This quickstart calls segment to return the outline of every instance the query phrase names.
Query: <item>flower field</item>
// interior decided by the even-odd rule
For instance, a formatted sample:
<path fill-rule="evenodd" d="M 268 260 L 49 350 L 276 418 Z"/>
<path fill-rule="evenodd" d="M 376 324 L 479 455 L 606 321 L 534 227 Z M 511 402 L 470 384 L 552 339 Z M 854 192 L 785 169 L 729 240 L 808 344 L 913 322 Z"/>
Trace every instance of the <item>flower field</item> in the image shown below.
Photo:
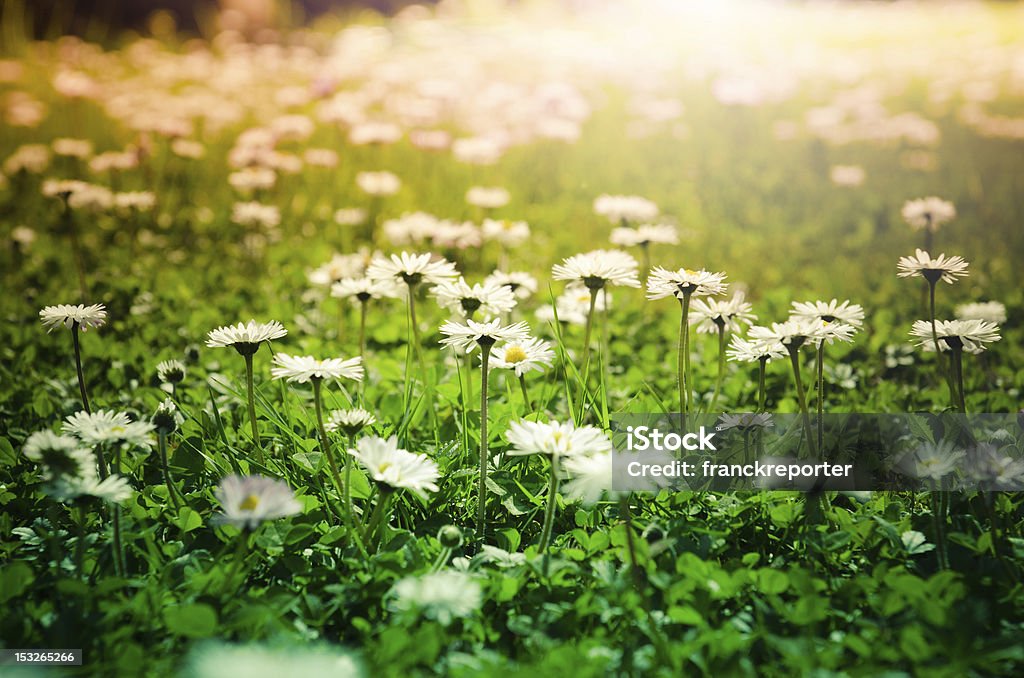
<path fill-rule="evenodd" d="M 390 17 L 352 10 L 303 22 L 294 14 L 259 20 L 234 9 L 202 15 L 194 35 L 160 13 L 141 29 L 30 39 L 23 1 L 0 5 L 0 314 L 0 646 L 83 652 L 69 675 L 173 676 L 1019 675 L 1024 671 L 1024 409 L 1024 287 L 1024 11 L 1014 3 L 769 5 L 760 3 L 503 3 L 465 1 L 407 8 Z M 837 414 L 914 415 L 931 423 L 870 450 L 887 472 L 919 483 L 833 488 L 767 484 L 756 491 L 632 490 L 618 483 L 619 421 L 639 414 L 672 417 L 679 425 L 708 420 L 763 452 L 762 439 L 788 414 L 799 458 L 815 459 L 835 442 L 825 423 Z M 978 415 L 1005 415 L 981 434 L 957 424 Z M 2 675 L 52 675 L 39 668 L 0 663 Z"/>

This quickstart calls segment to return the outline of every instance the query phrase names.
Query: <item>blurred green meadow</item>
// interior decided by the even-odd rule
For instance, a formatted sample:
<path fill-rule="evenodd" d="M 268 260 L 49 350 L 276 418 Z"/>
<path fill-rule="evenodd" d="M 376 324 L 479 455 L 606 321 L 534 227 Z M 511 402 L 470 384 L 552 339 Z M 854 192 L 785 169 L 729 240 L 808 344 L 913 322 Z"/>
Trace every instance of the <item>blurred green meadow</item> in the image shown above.
<path fill-rule="evenodd" d="M 570 255 L 606 248 L 616 222 L 594 212 L 599 195 L 643 196 L 678 233 L 678 244 L 651 244 L 650 265 L 726 272 L 732 290 L 744 289 L 761 326 L 784 321 L 793 301 L 847 299 L 864 307 L 864 326 L 851 343 L 829 347 L 820 394 L 804 353 L 805 381 L 826 412 L 942 412 L 954 408 L 934 355 L 914 345 L 909 327 L 928 315 L 926 282 L 897 277 L 897 261 L 926 242 L 900 215 L 906 201 L 935 195 L 955 205 L 956 217 L 936 230 L 929 251 L 966 258 L 970 276 L 938 288 L 937 317 L 952 320 L 956 305 L 995 300 L 1006 306 L 999 341 L 963 361 L 968 412 L 1018 412 L 1024 373 L 1020 259 L 1024 251 L 1024 11 L 1013 3 L 768 5 L 670 2 L 600 6 L 452 2 L 384 17 L 364 13 L 322 18 L 307 26 L 254 25 L 235 15 L 211 20 L 196 37 L 168 30 L 108 35 L 100 45 L 68 36 L 31 42 L 12 3 L 4 3 L 0 88 L 0 263 L 5 291 L 0 302 L 0 636 L 5 647 L 84 648 L 82 675 L 232 675 L 224 666 L 248 666 L 248 676 L 336 663 L 337 675 L 832 675 L 1019 675 L 1024 662 L 1022 501 L 1010 492 L 909 493 L 829 494 L 819 523 L 807 519 L 810 502 L 801 492 L 640 494 L 588 505 L 548 490 L 548 467 L 536 456 L 508 456 L 507 428 L 514 420 L 565 421 L 607 429 L 610 414 L 676 411 L 678 305 L 645 299 L 644 289 L 610 287 L 611 307 L 595 319 L 593 376 L 579 377 L 585 325 L 536 316 L 564 292 L 550 268 Z M 552 367 L 528 374 L 531 403 L 510 371 L 490 372 L 488 513 L 491 552 L 474 543 L 481 416 L 479 359 L 463 362 L 438 343 L 449 313 L 423 292 L 417 298 L 420 371 L 401 298 L 368 305 L 363 383 L 323 383 L 327 411 L 362 406 L 377 419 L 370 432 L 437 463 L 439 491 L 396 498 L 374 553 L 342 522 L 308 387 L 270 378 L 271 355 L 281 352 L 325 358 L 358 356 L 359 307 L 330 295 L 330 281 L 362 275 L 371 258 L 404 251 L 444 256 L 473 284 L 499 268 L 534 275 L 539 289 L 501 320 L 523 321 L 556 352 Z M 158 362 L 180 360 L 187 373 L 172 395 L 184 421 L 167 438 L 177 506 L 154 453 L 145 448 L 120 450 L 132 497 L 118 504 L 61 502 L 48 494 L 37 464 L 22 453 L 27 437 L 83 409 L 69 331 L 38 322 L 46 305 L 104 304 L 107 323 L 80 335 L 84 377 L 93 406 L 147 422 L 172 390 L 157 374 Z M 264 475 L 286 481 L 303 510 L 250 531 L 218 524 L 217 484 L 229 473 Z M 255 354 L 255 408 L 265 461 L 258 463 L 248 415 L 243 361 L 232 351 L 204 345 L 211 330 L 251 319 L 281 321 L 289 333 Z M 468 575 L 481 595 L 467 609 L 409 595 L 397 583 L 452 570 Z M 716 337 L 690 332 L 696 408 L 708 411 L 719 367 Z M 728 362 L 717 406 L 726 413 L 755 410 L 758 366 Z M 461 228 L 453 242 L 429 233 L 396 242 L 386 224 L 421 211 Z M 766 411 L 800 411 L 785 359 L 767 366 Z M 481 234 L 484 218 L 527 222 L 530 237 L 511 246 Z M 384 497 L 371 473 L 355 467 L 350 492 L 366 516 Z M 390 171 L 401 183 L 393 195 L 370 195 L 358 182 L 370 171 Z M 471 187 L 506 188 L 508 204 L 489 209 L 466 201 Z M 555 508 L 552 548 L 537 548 L 548 498 Z M 274 218 L 239 219 L 244 202 L 277 210 Z M 450 551 L 435 535 L 448 524 L 466 533 Z M 117 511 L 123 547 L 118 563 L 111 521 Z M 337 432 L 329 438 L 339 454 L 353 442 Z M 117 195 L 149 193 L 138 205 Z M 270 172 L 263 186 L 246 170 Z M 336 254 L 358 256 L 325 268 Z"/>

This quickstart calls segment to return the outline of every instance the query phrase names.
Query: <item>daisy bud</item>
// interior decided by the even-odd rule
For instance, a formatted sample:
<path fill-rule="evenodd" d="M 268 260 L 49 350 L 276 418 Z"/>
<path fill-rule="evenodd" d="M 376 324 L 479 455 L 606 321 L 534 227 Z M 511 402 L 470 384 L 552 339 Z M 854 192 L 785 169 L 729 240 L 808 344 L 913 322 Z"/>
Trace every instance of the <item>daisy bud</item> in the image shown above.
<path fill-rule="evenodd" d="M 439 531 L 437 536 L 438 540 L 444 548 L 453 549 L 460 547 L 463 543 L 463 536 L 461 531 L 457 526 L 451 525 L 444 525 Z"/>

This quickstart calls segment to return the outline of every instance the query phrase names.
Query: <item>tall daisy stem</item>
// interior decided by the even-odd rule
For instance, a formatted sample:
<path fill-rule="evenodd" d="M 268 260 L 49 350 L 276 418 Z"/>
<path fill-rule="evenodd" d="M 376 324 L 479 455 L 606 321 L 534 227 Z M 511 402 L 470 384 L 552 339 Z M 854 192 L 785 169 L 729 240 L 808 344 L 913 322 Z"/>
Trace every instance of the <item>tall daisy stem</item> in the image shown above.
<path fill-rule="evenodd" d="M 549 546 L 552 534 L 555 508 L 558 486 L 558 458 L 556 454 L 551 457 L 549 485 L 548 490 L 548 499 L 545 512 L 544 522 L 538 548 L 541 553 L 545 553 Z"/>
<path fill-rule="evenodd" d="M 768 358 L 762 356 L 759 360 L 758 396 L 758 413 L 764 412 L 766 405 L 766 366 Z"/>
<path fill-rule="evenodd" d="M 799 350 L 799 346 L 791 342 L 787 347 L 790 356 L 798 398 L 798 402 L 801 410 L 804 430 L 806 439 L 813 458 L 817 458 L 817 451 L 809 413 L 807 406 L 806 393 L 802 381 L 800 371 Z"/>
<path fill-rule="evenodd" d="M 961 413 L 966 414 L 966 409 L 962 362 L 963 353 L 963 349 L 957 346 L 951 347 L 950 356 L 951 373 L 957 402 L 956 404 Z"/>
<path fill-rule="evenodd" d="M 375 553 L 381 537 L 381 525 L 384 520 L 388 510 L 393 493 L 392 489 L 382 484 L 379 484 L 377 502 L 366 529 L 366 536 L 369 541 L 368 548 L 370 553 Z"/>
<path fill-rule="evenodd" d="M 91 410 L 86 388 L 81 359 L 81 354 L 79 332 L 80 324 L 77 320 L 73 322 L 71 330 L 76 364 L 77 377 L 84 409 L 87 413 L 91 414 Z"/>
<path fill-rule="evenodd" d="M 584 389 L 588 379 L 589 373 L 590 347 L 597 297 L 598 288 L 592 288 L 590 291 L 590 298 L 585 327 L 585 331 L 582 360 L 581 362 L 583 371 L 582 379 L 583 377 Z"/>
<path fill-rule="evenodd" d="M 166 433 L 161 429 L 158 433 L 158 449 L 162 471 L 165 483 L 168 489 L 168 493 L 172 504 L 176 510 L 180 509 L 180 503 L 175 486 L 172 479 L 168 461 Z"/>
<path fill-rule="evenodd" d="M 633 531 L 633 527 L 632 514 L 629 502 L 629 495 L 622 495 L 619 500 L 620 513 L 623 519 L 623 527 L 625 531 L 627 549 L 630 561 L 630 568 L 635 587 L 639 590 L 643 585 L 643 574 L 636 554 L 635 537 Z"/>
<path fill-rule="evenodd" d="M 525 374 L 518 376 L 526 412 L 527 414 L 532 413 L 532 407 L 526 384 Z"/>
<path fill-rule="evenodd" d="M 824 378 L 823 374 L 824 356 L 824 341 L 817 347 L 816 356 L 817 399 L 817 417 L 816 421 L 817 429 L 817 444 L 819 450 L 823 449 L 823 431 L 824 423 L 823 416 L 824 394 Z"/>
<path fill-rule="evenodd" d="M 259 463 L 263 465 L 265 461 L 264 455 L 257 425 L 255 406 L 253 378 L 253 357 L 251 353 L 244 354 L 246 369 L 246 378 L 248 409 L 251 429 Z"/>
<path fill-rule="evenodd" d="M 367 314 L 367 301 L 360 300 L 360 314 L 359 337 L 359 351 L 358 355 L 365 358 L 365 333 Z"/>
<path fill-rule="evenodd" d="M 489 358 L 493 343 L 481 343 L 480 430 L 479 465 L 478 508 L 476 531 L 477 539 L 481 544 L 485 543 L 486 535 L 486 505 L 487 489 L 486 484 L 489 460 L 488 443 L 488 380 Z"/>
<path fill-rule="evenodd" d="M 683 297 L 680 301 L 681 309 L 677 359 L 677 381 L 680 410 L 682 417 L 682 427 L 685 429 L 689 403 L 689 345 L 688 316 L 690 304 L 690 292 L 684 292 Z"/>
<path fill-rule="evenodd" d="M 936 353 L 938 370 L 943 375 L 950 393 L 951 400 L 955 403 L 957 395 L 953 381 L 955 377 L 943 368 L 941 357 L 942 353 L 937 332 L 935 305 L 935 292 L 938 279 L 934 280 L 926 277 L 929 287 L 929 317 L 935 353 Z"/>
<path fill-rule="evenodd" d="M 324 454 L 327 458 L 332 478 L 339 496 L 345 498 L 345 487 L 342 482 L 334 453 L 327 434 L 322 413 L 322 379 L 315 377 L 312 381 L 313 386 L 314 400 L 318 429 Z M 353 533 L 351 504 L 346 503 L 343 509 L 344 520 L 349 533 Z"/>
<path fill-rule="evenodd" d="M 724 379 L 725 365 L 725 324 L 723 320 L 716 323 L 718 336 L 718 367 L 717 376 L 711 403 L 709 407 L 709 412 L 715 412 L 720 393 L 721 387 Z"/>

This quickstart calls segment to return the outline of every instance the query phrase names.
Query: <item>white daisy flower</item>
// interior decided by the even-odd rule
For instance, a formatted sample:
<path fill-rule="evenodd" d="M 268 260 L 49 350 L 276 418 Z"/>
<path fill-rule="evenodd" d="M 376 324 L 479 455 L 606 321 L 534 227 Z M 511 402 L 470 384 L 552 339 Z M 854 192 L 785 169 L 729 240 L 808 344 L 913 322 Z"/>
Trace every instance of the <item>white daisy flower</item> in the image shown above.
<path fill-rule="evenodd" d="M 748 337 L 754 341 L 763 344 L 773 344 L 780 343 L 788 347 L 794 345 L 798 347 L 807 341 L 817 343 L 824 339 L 828 324 L 818 320 L 812 320 L 793 317 L 782 323 L 772 323 L 771 327 L 759 326 L 751 327 L 748 332 Z M 835 328 L 847 327 L 852 337 L 852 328 L 839 324 L 834 324 Z"/>
<path fill-rule="evenodd" d="M 307 383 L 313 380 L 350 378 L 355 381 L 362 381 L 364 374 L 361 357 L 346 359 L 337 358 L 317 359 L 311 356 L 294 356 L 283 353 L 278 353 L 273 356 L 271 374 L 274 379 L 285 379 L 290 382 L 296 383 Z"/>
<path fill-rule="evenodd" d="M 133 492 L 127 480 L 122 476 L 115 474 L 101 480 L 95 470 L 90 468 L 88 472 L 77 476 L 64 476 L 49 484 L 46 488 L 47 493 L 59 501 L 68 502 L 79 500 L 85 498 L 93 498 L 110 503 L 120 503 L 130 498 Z"/>
<path fill-rule="evenodd" d="M 156 367 L 156 372 L 159 380 L 163 383 L 177 384 L 184 380 L 186 373 L 186 367 L 181 361 L 174 359 L 161 361 Z"/>
<path fill-rule="evenodd" d="M 499 187 L 484 187 L 476 186 L 470 188 L 466 194 L 465 199 L 468 204 L 486 209 L 496 209 L 504 206 L 508 204 L 510 200 L 510 194 L 506 189 Z"/>
<path fill-rule="evenodd" d="M 222 508 L 222 512 L 214 519 L 218 522 L 230 524 L 244 530 L 254 530 L 264 521 L 295 515 L 302 511 L 302 505 L 297 501 L 291 488 L 283 481 L 256 475 L 243 476 L 230 475 L 223 478 L 215 492 L 216 497 Z"/>
<path fill-rule="evenodd" d="M 397 298 L 401 296 L 403 291 L 393 279 L 376 280 L 366 277 L 340 279 L 331 286 L 330 296 L 337 298 L 349 298 L 355 303 L 360 303 L 387 298 Z"/>
<path fill-rule="evenodd" d="M 991 322 L 980 320 L 935 320 L 935 330 L 941 352 L 954 348 L 961 349 L 968 353 L 976 354 L 985 351 L 988 343 L 1000 341 L 999 326 Z M 934 352 L 935 346 L 931 323 L 926 320 L 916 320 L 909 334 L 917 340 L 918 346 L 924 350 Z"/>
<path fill-rule="evenodd" d="M 383 171 L 377 171 L 373 172 L 359 172 L 356 177 L 356 183 L 361 190 L 371 196 L 378 197 L 389 196 L 398 192 L 401 186 L 401 182 L 399 178 L 391 172 Z"/>
<path fill-rule="evenodd" d="M 556 458 L 595 454 L 612 451 L 612 442 L 601 429 L 588 425 L 577 428 L 572 422 L 537 422 L 522 420 L 510 423 L 506 438 L 511 446 L 506 453 L 513 456 L 536 454 L 541 454 Z"/>
<path fill-rule="evenodd" d="M 739 414 L 724 414 L 720 416 L 715 429 L 722 432 L 731 429 L 739 429 L 742 431 L 761 428 L 760 429 L 770 428 L 774 426 L 772 415 L 768 413 L 743 413 Z"/>
<path fill-rule="evenodd" d="M 288 332 L 279 321 L 274 320 L 266 323 L 258 323 L 253 319 L 244 324 L 240 322 L 234 326 L 223 326 L 210 331 L 206 343 L 207 347 L 231 347 L 243 355 L 255 353 L 263 342 L 284 337 Z"/>
<path fill-rule="evenodd" d="M 490 363 L 491 367 L 513 370 L 516 376 L 520 377 L 531 371 L 543 372 L 545 367 L 551 367 L 554 356 L 554 352 L 548 342 L 532 337 L 526 337 L 522 340 L 509 342 L 495 348 L 491 354 Z"/>
<path fill-rule="evenodd" d="M 253 226 L 265 228 L 272 228 L 281 224 L 280 210 L 277 206 L 267 205 L 257 202 L 240 202 L 233 205 L 231 219 L 234 223 L 244 226 Z"/>
<path fill-rule="evenodd" d="M 311 285 L 326 286 L 347 278 L 357 278 L 363 276 L 369 260 L 369 252 L 348 254 L 334 254 L 330 260 L 319 267 L 308 272 L 307 279 Z"/>
<path fill-rule="evenodd" d="M 501 326 L 501 320 L 497 318 L 488 322 L 479 322 L 469 319 L 464 323 L 448 321 L 441 326 L 440 331 L 445 337 L 440 344 L 468 354 L 478 347 L 484 345 L 492 346 L 499 341 L 512 342 L 524 340 L 528 336 L 529 328 L 526 322 L 520 322 L 507 326 Z"/>
<path fill-rule="evenodd" d="M 497 547 L 482 544 L 480 552 L 476 557 L 480 562 L 493 564 L 500 568 L 511 568 L 526 564 L 526 558 L 525 554 L 516 552 L 509 552 Z"/>
<path fill-rule="evenodd" d="M 411 254 L 403 251 L 400 255 L 392 255 L 388 258 L 378 258 L 373 260 L 367 270 L 366 277 L 375 280 L 389 280 L 412 286 L 422 283 L 431 284 L 436 284 L 455 278 L 458 274 L 454 264 L 444 259 L 434 260 L 432 254 Z"/>
<path fill-rule="evenodd" d="M 334 222 L 341 226 L 354 226 L 362 224 L 366 221 L 368 215 L 365 209 L 359 208 L 340 208 L 334 212 Z"/>
<path fill-rule="evenodd" d="M 739 362 L 758 362 L 762 360 L 767 362 L 787 357 L 787 350 L 781 342 L 771 341 L 750 340 L 734 335 L 731 340 L 729 346 L 726 350 L 727 357 L 731 360 Z"/>
<path fill-rule="evenodd" d="M 69 436 L 56 434 L 48 430 L 32 433 L 25 441 L 23 452 L 27 458 L 41 465 L 43 470 L 42 477 L 45 481 L 66 476 L 83 476 L 92 471 L 96 459 L 91 451 L 84 448 L 79 440 Z"/>
<path fill-rule="evenodd" d="M 552 277 L 556 280 L 563 280 L 583 283 L 590 291 L 604 288 L 608 283 L 619 286 L 640 287 L 640 282 L 637 276 L 638 266 L 637 261 L 627 254 L 619 251 L 597 250 L 565 258 L 561 264 L 556 264 L 552 269 Z"/>
<path fill-rule="evenodd" d="M 510 272 L 494 271 L 483 281 L 506 286 L 512 291 L 516 298 L 521 300 L 526 299 L 537 292 L 538 286 L 537 280 L 531 274 L 524 272 Z"/>
<path fill-rule="evenodd" d="M 996 301 L 991 301 L 987 302 L 977 302 L 958 305 L 955 309 L 955 315 L 958 320 L 981 320 L 997 324 L 1003 324 L 1007 319 L 1007 313 L 1005 305 Z"/>
<path fill-rule="evenodd" d="M 529 225 L 524 221 L 503 220 L 495 219 L 484 219 L 481 229 L 483 239 L 487 241 L 496 241 L 508 247 L 515 247 L 529 240 L 531 233 Z"/>
<path fill-rule="evenodd" d="M 436 483 L 439 477 L 439 470 L 436 463 L 424 455 L 413 453 L 397 447 L 397 437 L 393 436 L 387 439 L 375 436 L 359 439 L 355 449 L 350 449 L 349 453 L 360 462 L 374 480 L 396 489 L 407 489 L 422 496 L 427 492 L 435 492 L 439 489 Z"/>
<path fill-rule="evenodd" d="M 437 234 L 441 220 L 434 215 L 420 211 L 404 214 L 400 217 L 385 220 L 382 227 L 385 236 L 391 243 L 401 246 L 415 244 L 419 244 L 431 239 Z"/>
<path fill-rule="evenodd" d="M 437 226 L 432 236 L 432 242 L 436 247 L 446 249 L 453 249 L 480 248 L 483 243 L 483 237 L 481 229 L 475 224 L 469 221 L 461 222 L 443 220 L 438 222 Z"/>
<path fill-rule="evenodd" d="M 906 223 L 916 230 L 927 229 L 934 232 L 942 225 L 956 218 L 956 208 L 951 202 L 933 196 L 925 198 L 907 201 L 902 208 L 901 213 Z"/>
<path fill-rule="evenodd" d="M 509 287 L 491 282 L 478 283 L 471 286 L 460 276 L 457 281 L 447 281 L 439 283 L 430 291 L 436 298 L 439 305 L 449 311 L 462 317 L 472 317 L 478 310 L 482 317 L 493 318 L 512 310 L 517 303 L 512 291 Z"/>
<path fill-rule="evenodd" d="M 562 487 L 563 494 L 570 501 L 579 501 L 588 506 L 597 503 L 603 495 L 618 495 L 622 493 L 612 491 L 613 483 L 613 453 L 609 451 L 602 451 L 593 454 L 573 456 L 564 460 L 562 468 L 569 475 L 569 479 Z"/>
<path fill-rule="evenodd" d="M 723 294 L 729 286 L 724 282 L 726 274 L 718 272 L 710 272 L 704 269 L 696 270 L 681 268 L 675 271 L 671 271 L 661 267 L 657 267 L 651 271 L 647 281 L 647 298 L 653 300 L 673 296 L 682 300 L 687 294 L 691 296 L 712 296 Z"/>
<path fill-rule="evenodd" d="M 657 205 L 648 199 L 637 196 L 603 194 L 594 200 L 593 207 L 595 214 L 605 217 L 613 223 L 619 223 L 623 221 L 632 222 L 641 222 L 653 220 L 658 216 L 660 211 Z"/>
<path fill-rule="evenodd" d="M 960 256 L 947 257 L 944 253 L 933 259 L 928 252 L 918 249 L 913 257 L 900 257 L 898 264 L 898 277 L 905 277 L 922 276 L 932 284 L 941 280 L 949 284 L 954 283 L 958 277 L 968 276 L 968 263 Z"/>
<path fill-rule="evenodd" d="M 941 440 L 935 443 L 925 443 L 912 452 L 904 455 L 897 461 L 895 468 L 902 473 L 920 479 L 926 479 L 937 482 L 955 472 L 966 455 L 964 451 L 955 449 L 952 442 L 945 440 Z"/>
<path fill-rule="evenodd" d="M 984 443 L 978 446 L 967 460 L 967 476 L 982 484 L 984 489 L 1004 489 L 1014 491 L 1021 491 L 1024 480 L 1024 460 L 1016 459 L 1000 452 L 993 444 Z"/>
<path fill-rule="evenodd" d="M 417 612 L 446 626 L 450 625 L 456 618 L 470 617 L 479 611 L 483 599 L 481 587 L 470 574 L 452 570 L 444 570 L 420 576 L 411 576 L 403 578 L 394 585 L 389 594 L 392 599 L 389 605 L 392 610 L 398 612 Z"/>
<path fill-rule="evenodd" d="M 821 320 L 829 323 L 840 322 L 859 328 L 863 325 L 864 311 L 860 305 L 853 304 L 848 300 L 839 303 L 835 298 L 828 302 L 821 301 L 805 302 L 792 302 L 791 317 L 814 320 Z"/>
<path fill-rule="evenodd" d="M 174 401 L 170 398 L 166 398 L 158 407 L 152 418 L 152 423 L 156 429 L 166 435 L 172 433 L 179 428 L 184 421 L 183 417 Z"/>
<path fill-rule="evenodd" d="M 348 652 L 326 644 L 320 645 L 304 642 L 300 645 L 274 646 L 220 642 L 205 642 L 191 650 L 184 675 L 194 678 L 222 678 L 228 675 L 245 676 L 249 678 L 285 678 L 297 676 L 337 676 L 347 678 L 363 678 L 366 674 L 360 662 Z"/>
<path fill-rule="evenodd" d="M 643 224 L 636 228 L 618 227 L 613 230 L 610 235 L 610 242 L 614 245 L 622 247 L 644 246 L 652 244 L 667 244 L 674 245 L 679 243 L 677 230 L 674 226 L 666 224 Z"/>
<path fill-rule="evenodd" d="M 106 322 L 107 315 L 104 304 L 82 305 L 70 305 L 63 304 L 45 307 L 39 312 L 40 320 L 49 332 L 62 325 L 70 329 L 77 325 L 83 332 L 91 328 L 98 328 Z"/>
<path fill-rule="evenodd" d="M 63 426 L 64 432 L 75 436 L 88 445 L 93 446 L 106 443 L 122 443 L 132 446 L 150 448 L 155 444 L 151 434 L 156 430 L 152 423 L 142 421 L 131 421 L 126 413 L 105 410 L 101 410 L 91 413 L 80 411 L 68 416 Z"/>
<path fill-rule="evenodd" d="M 745 301 L 745 296 L 743 292 L 737 292 L 732 299 L 725 301 L 708 298 L 694 300 L 690 308 L 689 322 L 696 323 L 696 330 L 701 333 L 716 333 L 721 329 L 727 332 L 737 332 L 745 325 L 749 325 L 758 318 L 752 311 L 752 305 Z"/>
<path fill-rule="evenodd" d="M 356 407 L 344 410 L 337 410 L 330 412 L 325 424 L 325 429 L 331 432 L 340 431 L 348 435 L 354 435 L 363 429 L 376 423 L 376 418 L 371 413 L 364 409 Z"/>

